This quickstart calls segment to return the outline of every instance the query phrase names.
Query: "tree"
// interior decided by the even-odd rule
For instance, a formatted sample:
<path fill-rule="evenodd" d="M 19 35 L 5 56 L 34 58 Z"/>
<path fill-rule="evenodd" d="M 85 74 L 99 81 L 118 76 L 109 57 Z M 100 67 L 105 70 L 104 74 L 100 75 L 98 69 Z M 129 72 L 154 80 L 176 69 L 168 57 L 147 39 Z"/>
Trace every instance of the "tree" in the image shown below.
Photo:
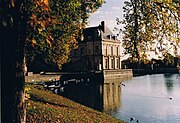
<path fill-rule="evenodd" d="M 103 1 L 99 0 L 99 1 L 95 0 L 88 2 L 85 0 L 72 0 L 66 1 L 62 0 L 50 1 L 50 9 L 46 9 L 46 5 L 42 7 L 42 4 L 38 3 L 40 2 L 35 0 L 32 5 L 30 21 L 29 19 L 29 33 L 27 45 L 26 50 L 28 64 L 35 63 L 39 61 L 42 63 L 46 64 L 50 64 L 53 66 L 58 66 L 60 70 L 62 65 L 63 64 L 67 62 L 68 62 L 70 53 L 71 50 L 77 47 L 77 39 L 81 39 L 82 29 L 86 27 L 85 26 L 87 23 L 87 19 L 89 16 L 89 14 L 95 11 L 102 5 Z M 48 11 L 43 10 L 44 8 Z"/>
<path fill-rule="evenodd" d="M 78 35 L 78 31 L 80 31 L 81 27 L 78 22 L 83 22 L 84 25 L 89 14 L 85 13 L 92 7 L 93 9 L 102 4 L 101 0 L 98 2 L 94 1 L 88 4 L 84 1 L 78 1 L 73 0 L 65 1 L 60 0 L 56 1 L 51 1 L 45 0 L 33 1 L 34 3 L 30 1 L 22 0 L 2 0 L 0 3 L 1 7 L 0 8 L 1 18 L 0 25 L 1 33 L 0 38 L 4 45 L 1 45 L 2 51 L 2 98 L 2 123 L 14 123 L 25 122 L 25 115 L 26 111 L 25 107 L 26 107 L 24 100 L 25 95 L 24 90 L 24 54 L 25 56 L 24 48 L 25 44 L 37 45 L 36 48 L 37 48 L 35 52 L 39 52 L 44 51 L 43 56 L 49 58 L 50 55 L 54 55 L 50 58 L 58 62 L 60 61 L 60 65 L 66 61 L 66 54 L 69 54 L 69 48 L 76 44 L 75 39 Z M 80 20 L 76 20 L 78 16 L 78 12 L 83 11 L 83 18 Z M 32 11 L 36 11 L 32 7 L 37 7 L 32 5 L 38 5 L 37 13 L 33 14 Z M 35 31 L 35 34 L 39 34 L 37 36 L 33 35 L 29 35 L 30 31 Z M 60 54 L 56 57 L 57 54 L 60 50 Z M 73 11 L 77 14 L 73 15 Z M 62 3 L 61 9 L 59 7 Z M 62 25 L 67 23 L 69 25 Z M 80 5 L 84 2 L 83 6 Z M 27 43 L 25 42 L 28 37 Z M 85 8 L 84 5 L 88 5 Z M 66 13 L 60 13 L 65 11 Z M 70 20 L 74 18 L 74 21 Z M 65 44 L 61 47 L 64 42 Z M 71 14 L 74 16 L 72 18 Z M 60 47 L 55 47 L 60 45 Z M 69 3 L 69 5 L 65 3 Z M 58 15 L 61 14 L 61 16 Z"/>
<path fill-rule="evenodd" d="M 174 56 L 178 56 L 178 50 L 180 47 L 180 34 L 179 30 L 180 28 L 180 11 L 179 13 L 180 1 L 178 0 L 164 0 L 162 3 L 162 0 L 131 0 L 129 1 L 125 1 L 125 5 L 123 8 L 125 13 L 124 16 L 125 18 L 121 23 L 125 24 L 125 30 L 123 30 L 124 37 L 123 38 L 123 46 L 125 49 L 125 53 L 129 53 L 134 61 L 145 61 L 152 51 L 153 52 L 161 57 L 165 56 L 167 54 L 165 53 L 170 53 L 174 55 Z"/>
<path fill-rule="evenodd" d="M 1 27 L 1 36 L 2 46 L 1 44 L 2 52 L 2 87 L 1 85 L 2 91 L 2 122 L 7 123 L 15 123 L 24 122 L 25 120 L 25 113 L 24 92 L 24 61 L 24 47 L 26 36 L 26 26 L 27 14 L 25 1 L 4 0 L 0 2 L 1 6 L 0 10 L 1 15 L 1 19 L 0 23 Z"/>

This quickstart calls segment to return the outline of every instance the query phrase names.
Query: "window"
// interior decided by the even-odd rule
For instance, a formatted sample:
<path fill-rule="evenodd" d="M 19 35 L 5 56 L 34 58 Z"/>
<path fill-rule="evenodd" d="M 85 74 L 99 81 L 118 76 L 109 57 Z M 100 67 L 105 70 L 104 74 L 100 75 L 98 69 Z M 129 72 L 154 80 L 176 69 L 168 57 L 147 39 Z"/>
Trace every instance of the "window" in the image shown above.
<path fill-rule="evenodd" d="M 95 46 L 95 54 L 98 54 L 99 52 L 99 46 Z"/>
<path fill-rule="evenodd" d="M 113 55 L 113 46 L 111 46 L 111 55 Z"/>
<path fill-rule="evenodd" d="M 88 36 L 88 40 L 91 40 L 91 36 Z"/>
<path fill-rule="evenodd" d="M 89 48 L 88 53 L 91 54 L 91 50 Z"/>
<path fill-rule="evenodd" d="M 114 68 L 114 59 L 111 59 L 111 68 Z"/>
<path fill-rule="evenodd" d="M 105 68 L 108 69 L 108 59 L 105 59 Z"/>
<path fill-rule="evenodd" d="M 117 55 L 118 57 L 119 53 L 119 49 L 120 48 L 116 47 Z"/>
<path fill-rule="evenodd" d="M 107 50 L 107 46 L 105 46 L 105 55 L 109 54 L 108 53 Z"/>
<path fill-rule="evenodd" d="M 81 48 L 80 51 L 81 55 L 83 55 L 83 48 Z"/>
<path fill-rule="evenodd" d="M 119 59 L 115 60 L 117 61 L 116 66 L 118 69 L 119 67 Z"/>
<path fill-rule="evenodd" d="M 78 54 L 78 50 L 76 48 L 74 51 L 74 56 L 77 56 Z"/>

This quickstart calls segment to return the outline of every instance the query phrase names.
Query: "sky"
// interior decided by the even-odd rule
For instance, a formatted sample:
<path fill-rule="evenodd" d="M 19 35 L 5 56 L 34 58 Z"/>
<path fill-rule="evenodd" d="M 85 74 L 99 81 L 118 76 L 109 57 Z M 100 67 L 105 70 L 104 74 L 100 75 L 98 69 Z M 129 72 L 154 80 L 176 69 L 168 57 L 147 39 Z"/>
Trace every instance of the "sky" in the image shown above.
<path fill-rule="evenodd" d="M 88 20 L 89 24 L 88 27 L 97 26 L 102 22 L 100 21 L 105 21 L 106 25 L 111 29 L 112 32 L 113 30 L 113 28 L 118 25 L 116 25 L 116 17 L 120 18 L 122 21 L 123 17 L 123 11 L 124 1 L 126 0 L 106 0 L 106 3 L 103 4 L 101 8 L 98 9 L 95 13 L 91 14 L 90 18 Z"/>
<path fill-rule="evenodd" d="M 106 3 L 103 4 L 101 8 L 99 8 L 96 12 L 91 14 L 90 18 L 88 20 L 88 26 L 86 27 L 90 27 L 97 26 L 102 22 L 100 21 L 105 21 L 106 24 L 115 35 L 117 33 L 113 32 L 114 27 L 117 27 L 116 23 L 116 17 L 117 17 L 121 20 L 123 20 L 123 13 L 124 15 L 123 11 L 124 1 L 126 0 L 106 0 Z M 158 58 L 154 53 L 150 53 L 154 58 Z M 120 38 L 120 42 L 122 40 L 122 36 L 120 34 L 119 40 Z M 124 29 L 123 28 L 122 24 L 121 26 L 118 26 L 118 28 Z M 123 52 L 123 48 L 121 48 L 121 53 Z M 180 53 L 180 49 L 178 52 Z"/>
<path fill-rule="evenodd" d="M 124 1 L 126 0 L 106 0 L 106 3 L 103 4 L 101 8 L 98 9 L 95 13 L 91 14 L 90 18 L 88 20 L 88 26 L 86 27 L 90 27 L 97 26 L 102 22 L 100 21 L 105 21 L 105 24 L 109 27 L 111 31 L 115 34 L 115 32 L 113 32 L 114 27 L 117 27 L 116 22 L 116 17 L 118 17 L 121 21 L 123 18 L 123 11 Z M 121 48 L 121 53 L 123 52 L 123 48 Z M 118 28 L 122 28 L 122 26 L 118 26 Z M 121 37 L 119 37 L 121 41 L 122 40 Z M 124 59 L 128 58 L 126 57 L 122 58 Z"/>

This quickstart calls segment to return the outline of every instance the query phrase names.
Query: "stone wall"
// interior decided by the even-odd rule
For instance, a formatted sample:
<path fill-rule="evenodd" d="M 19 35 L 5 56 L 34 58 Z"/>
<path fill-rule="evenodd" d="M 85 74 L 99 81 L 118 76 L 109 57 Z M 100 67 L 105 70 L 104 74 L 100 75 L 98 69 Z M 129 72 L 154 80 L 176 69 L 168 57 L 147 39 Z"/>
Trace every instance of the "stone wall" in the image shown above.
<path fill-rule="evenodd" d="M 33 74 L 30 76 L 25 76 L 25 82 L 47 82 L 52 81 L 59 80 L 61 75 L 43 75 L 37 74 Z"/>
<path fill-rule="evenodd" d="M 133 77 L 132 69 L 120 69 L 118 70 L 104 70 L 104 78 L 105 82 L 107 80 L 113 80 L 111 79 L 117 80 L 118 79 L 123 80 L 128 79 Z"/>

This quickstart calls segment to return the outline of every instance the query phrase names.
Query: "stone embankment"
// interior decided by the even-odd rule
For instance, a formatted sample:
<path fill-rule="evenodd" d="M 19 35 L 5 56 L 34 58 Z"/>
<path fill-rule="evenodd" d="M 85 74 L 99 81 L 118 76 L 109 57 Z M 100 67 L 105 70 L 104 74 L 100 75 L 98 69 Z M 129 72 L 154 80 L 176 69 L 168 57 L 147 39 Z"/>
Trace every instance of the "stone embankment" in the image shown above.
<path fill-rule="evenodd" d="M 107 80 L 118 80 L 116 79 L 125 80 L 133 77 L 133 74 L 132 69 L 120 69 L 118 70 L 104 70 L 104 74 L 103 72 L 104 76 L 104 80 L 106 81 Z"/>
<path fill-rule="evenodd" d="M 125 80 L 129 78 L 132 78 L 133 74 L 131 69 L 121 69 L 119 70 L 108 70 L 93 72 L 89 72 L 73 73 L 52 73 L 36 74 L 32 74 L 32 73 L 25 77 L 25 81 L 28 82 L 43 82 L 58 81 L 61 77 L 61 81 L 64 81 L 73 79 L 82 80 L 80 79 L 87 80 L 87 79 L 92 82 L 93 82 L 105 80 L 104 81 L 106 84 L 107 80 L 115 80 L 119 79 L 121 80 Z"/>
<path fill-rule="evenodd" d="M 61 75 L 55 74 L 43 74 L 45 75 L 39 74 L 32 74 L 28 76 L 25 76 L 25 82 L 47 82 L 52 81 L 59 80 Z"/>
<path fill-rule="evenodd" d="M 180 68 L 160 68 L 156 69 L 133 69 L 133 76 L 138 76 L 150 74 L 159 74 L 170 73 L 171 74 L 180 73 Z"/>

